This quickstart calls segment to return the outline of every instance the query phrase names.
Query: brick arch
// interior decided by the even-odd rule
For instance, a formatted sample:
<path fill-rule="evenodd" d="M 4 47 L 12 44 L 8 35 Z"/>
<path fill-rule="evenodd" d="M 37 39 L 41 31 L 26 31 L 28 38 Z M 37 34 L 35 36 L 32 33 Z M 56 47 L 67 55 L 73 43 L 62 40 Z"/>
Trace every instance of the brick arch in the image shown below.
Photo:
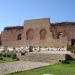
<path fill-rule="evenodd" d="M 46 37 L 47 32 L 46 29 L 41 29 L 40 32 L 40 40 L 44 40 Z"/>
<path fill-rule="evenodd" d="M 33 40 L 34 30 L 32 29 L 28 29 L 26 33 L 26 40 Z"/>
<path fill-rule="evenodd" d="M 22 34 L 18 34 L 17 39 L 17 40 L 21 40 L 22 38 L 21 39 Z"/>

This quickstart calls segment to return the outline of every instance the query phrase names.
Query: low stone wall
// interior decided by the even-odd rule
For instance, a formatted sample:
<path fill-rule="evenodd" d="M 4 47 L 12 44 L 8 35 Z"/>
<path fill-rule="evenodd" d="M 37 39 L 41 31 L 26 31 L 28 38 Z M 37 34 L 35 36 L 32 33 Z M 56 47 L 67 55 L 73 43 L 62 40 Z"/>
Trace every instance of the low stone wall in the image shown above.
<path fill-rule="evenodd" d="M 20 60 L 30 61 L 41 62 L 47 62 L 54 63 L 59 61 L 60 60 L 65 60 L 65 54 L 54 54 L 46 53 L 34 52 L 29 52 L 24 55 L 20 55 L 22 54 L 18 53 L 17 56 Z"/>

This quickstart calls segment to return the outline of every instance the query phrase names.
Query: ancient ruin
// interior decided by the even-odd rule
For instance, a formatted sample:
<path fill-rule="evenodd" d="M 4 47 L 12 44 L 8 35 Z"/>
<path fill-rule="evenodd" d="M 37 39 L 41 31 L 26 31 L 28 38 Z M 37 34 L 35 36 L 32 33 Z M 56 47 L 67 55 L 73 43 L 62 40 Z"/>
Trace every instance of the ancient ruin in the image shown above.
<path fill-rule="evenodd" d="M 21 59 L 28 61 L 36 61 L 47 62 L 51 62 L 51 59 L 53 63 L 54 62 L 57 60 L 57 61 L 61 60 L 65 60 L 65 56 L 67 53 L 71 53 L 68 50 L 68 48 L 74 45 L 75 43 L 75 22 L 68 22 L 56 23 L 52 23 L 50 22 L 50 18 L 45 18 L 41 19 L 38 19 L 26 20 L 25 19 L 24 24 L 23 26 L 5 27 L 1 34 L 0 35 L 0 45 L 4 47 L 1 48 L 5 47 L 9 48 L 7 49 L 12 51 L 14 49 L 18 52 L 19 50 L 19 53 L 17 53 L 18 58 Z"/>
<path fill-rule="evenodd" d="M 50 23 L 50 19 L 49 18 L 46 18 L 42 19 L 36 19 L 28 20 L 24 21 L 24 26 L 5 27 L 3 32 L 1 33 L 0 38 L 0 45 L 12 47 L 16 47 L 27 46 L 40 47 L 49 48 L 47 47 L 56 48 L 68 48 L 68 46 L 70 46 L 74 44 L 75 40 L 75 23 L 68 22 L 58 23 L 52 24 L 54 23 Z"/>

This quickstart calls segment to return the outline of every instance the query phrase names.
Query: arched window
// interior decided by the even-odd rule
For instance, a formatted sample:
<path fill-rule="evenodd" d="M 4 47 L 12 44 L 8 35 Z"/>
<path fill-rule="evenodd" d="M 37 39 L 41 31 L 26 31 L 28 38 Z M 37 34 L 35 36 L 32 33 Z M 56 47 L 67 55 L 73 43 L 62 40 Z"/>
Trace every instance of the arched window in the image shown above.
<path fill-rule="evenodd" d="M 29 40 L 33 40 L 33 36 L 34 34 L 33 29 L 28 29 L 26 33 L 26 39 Z"/>
<path fill-rule="evenodd" d="M 63 32 L 59 32 L 58 34 L 58 38 L 61 39 L 63 38 L 64 34 Z"/>
<path fill-rule="evenodd" d="M 21 34 L 18 34 L 17 39 L 17 40 L 21 40 Z"/>
<path fill-rule="evenodd" d="M 40 40 L 44 40 L 46 37 L 47 31 L 45 29 L 41 29 L 43 30 L 40 30 Z"/>

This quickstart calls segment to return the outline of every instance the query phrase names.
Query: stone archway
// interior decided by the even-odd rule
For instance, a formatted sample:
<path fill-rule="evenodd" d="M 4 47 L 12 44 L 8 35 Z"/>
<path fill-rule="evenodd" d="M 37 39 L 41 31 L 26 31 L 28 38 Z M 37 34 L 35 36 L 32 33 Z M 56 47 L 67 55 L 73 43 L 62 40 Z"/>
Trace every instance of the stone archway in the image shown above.
<path fill-rule="evenodd" d="M 33 29 L 28 29 L 26 33 L 26 40 L 33 40 L 33 37 L 34 33 Z"/>
<path fill-rule="evenodd" d="M 47 32 L 46 29 L 41 29 L 40 32 L 40 40 L 44 40 L 46 37 Z"/>
<path fill-rule="evenodd" d="M 17 40 L 21 40 L 22 38 L 21 39 L 21 34 L 18 34 L 17 39 Z"/>

